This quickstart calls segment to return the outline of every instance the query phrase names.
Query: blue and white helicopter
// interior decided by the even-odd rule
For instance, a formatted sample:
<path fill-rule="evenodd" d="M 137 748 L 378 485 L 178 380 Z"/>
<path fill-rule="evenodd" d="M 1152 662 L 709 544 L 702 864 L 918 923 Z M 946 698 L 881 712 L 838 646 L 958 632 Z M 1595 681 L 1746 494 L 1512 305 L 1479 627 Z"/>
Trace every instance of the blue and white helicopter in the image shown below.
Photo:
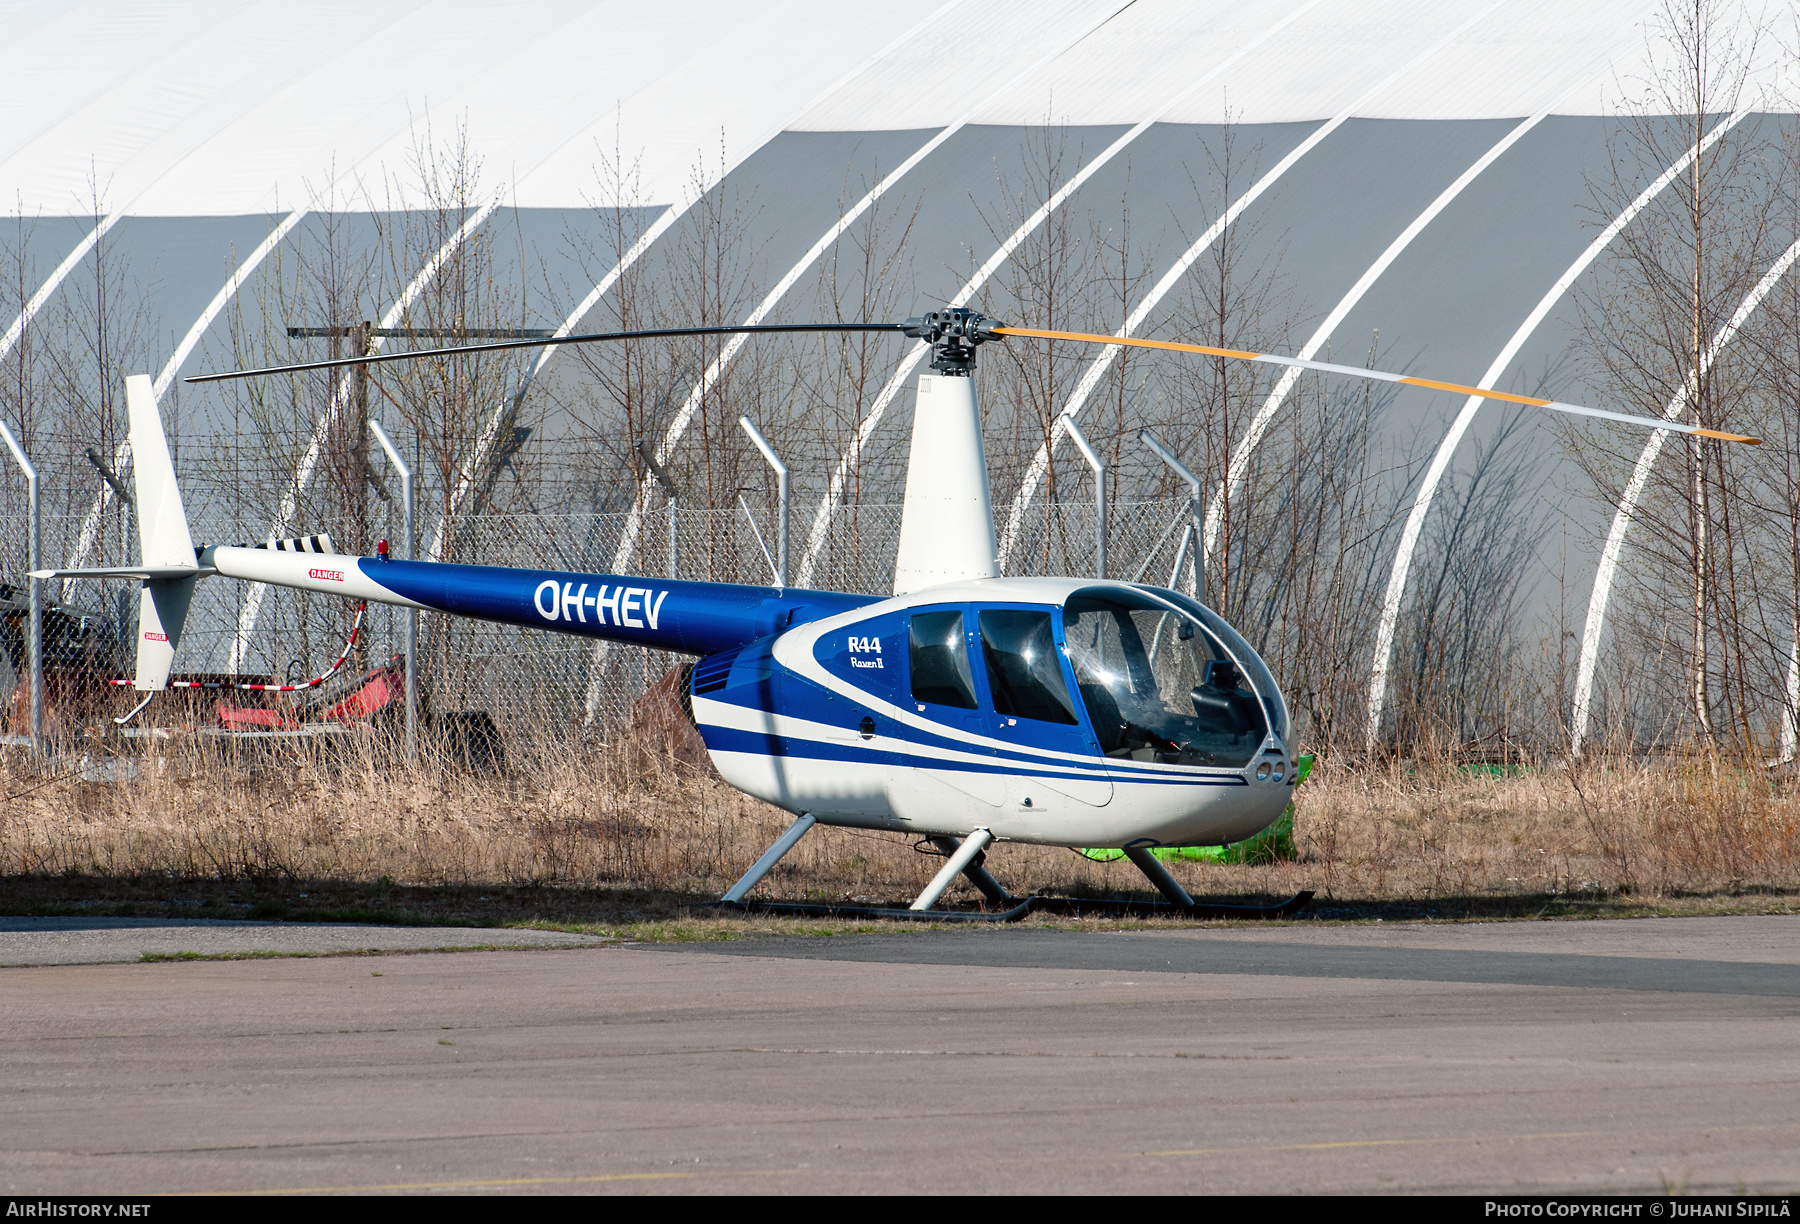
<path fill-rule="evenodd" d="M 1250 644 L 1217 614 L 1180 591 L 1072 577 L 1014 578 L 1000 576 L 981 426 L 972 376 L 978 346 L 1008 336 L 1066 339 L 1265 362 L 1492 398 L 1734 442 L 1757 440 L 1686 425 L 1367 369 L 1188 344 L 1014 327 L 958 307 L 897 323 L 675 328 L 493 343 L 314 362 L 190 378 L 194 382 L 506 349 L 667 336 L 810 330 L 900 332 L 931 344 L 933 373 L 920 375 L 892 597 L 674 580 L 222 546 L 195 548 L 148 377 L 126 380 L 143 563 L 137 566 L 34 572 L 33 577 L 116 577 L 142 580 L 135 689 L 149 694 L 165 688 L 196 581 L 213 575 L 626 643 L 694 656 L 685 703 L 719 773 L 736 788 L 796 815 L 792 825 L 722 898 L 742 906 L 748 893 L 815 823 L 891 831 L 927 838 L 947 857 L 942 869 L 907 910 L 770 904 L 763 909 L 941 918 L 978 916 L 934 907 L 960 873 L 987 897 L 986 919 L 1021 917 L 1033 908 L 1105 909 L 1107 902 L 1011 897 L 983 865 L 988 846 L 1004 841 L 1122 850 L 1168 901 L 1154 906 L 1115 902 L 1119 908 L 1193 916 L 1283 914 L 1306 904 L 1309 892 L 1271 908 L 1197 904 L 1151 852 L 1155 847 L 1233 844 L 1271 825 L 1287 805 L 1295 780 L 1296 736 L 1276 680 Z"/>

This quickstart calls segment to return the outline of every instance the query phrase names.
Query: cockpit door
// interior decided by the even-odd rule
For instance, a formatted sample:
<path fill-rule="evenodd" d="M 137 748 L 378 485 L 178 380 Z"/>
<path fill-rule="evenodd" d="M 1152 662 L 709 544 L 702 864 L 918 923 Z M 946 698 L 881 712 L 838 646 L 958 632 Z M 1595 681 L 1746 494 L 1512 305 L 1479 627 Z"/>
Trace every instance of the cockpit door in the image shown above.
<path fill-rule="evenodd" d="M 1112 781 L 1103 766 L 1074 689 L 1055 613 L 1050 608 L 1013 605 L 975 608 L 975 643 L 989 736 L 1004 746 L 996 751 L 1018 772 L 1016 786 L 1047 788 L 1091 806 L 1104 806 L 1112 797 Z"/>
<path fill-rule="evenodd" d="M 942 782 L 994 809 L 1007 802 L 1007 779 L 992 747 L 983 741 L 989 726 L 982 712 L 981 693 L 975 671 L 973 620 L 962 606 L 913 609 L 906 620 L 906 696 L 917 716 L 939 726 L 954 747 L 938 742 L 931 750 L 918 752 L 914 772 L 928 783 Z M 942 762 L 936 765 L 922 763 L 934 757 Z"/>

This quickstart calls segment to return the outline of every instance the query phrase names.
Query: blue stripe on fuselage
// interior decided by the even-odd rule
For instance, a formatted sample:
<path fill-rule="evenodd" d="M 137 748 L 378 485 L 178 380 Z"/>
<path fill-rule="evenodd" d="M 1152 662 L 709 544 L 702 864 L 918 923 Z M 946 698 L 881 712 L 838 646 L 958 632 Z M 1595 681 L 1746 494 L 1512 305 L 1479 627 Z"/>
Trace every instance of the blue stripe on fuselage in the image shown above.
<path fill-rule="evenodd" d="M 949 760 L 923 752 L 900 751 L 849 741 L 822 741 L 702 724 L 698 727 L 709 750 L 779 757 L 821 760 L 870 765 L 907 766 L 954 773 L 999 774 L 1040 778 L 1053 785 L 1057 782 L 1108 782 L 1118 785 L 1138 784 L 1239 787 L 1248 785 L 1242 775 L 1162 774 L 1154 776 L 1123 776 L 1099 769 L 1078 773 L 1053 771 L 1033 762 L 996 757 L 992 763 Z"/>
<path fill-rule="evenodd" d="M 1239 773 L 1196 775 L 1191 767 L 1146 762 L 1102 761 L 1097 756 L 1089 763 L 1025 745 L 975 743 L 962 728 L 929 729 L 881 715 L 877 722 L 878 733 L 890 741 L 901 741 L 916 751 L 992 754 L 1003 772 L 1035 771 L 1046 777 L 1055 777 L 1057 769 L 1078 771 L 1068 776 L 1117 782 L 1165 782 L 1173 784 L 1192 784 L 1196 777 L 1226 780 L 1221 784 L 1247 784 Z M 734 668 L 734 683 L 728 688 L 703 694 L 706 699 L 751 710 L 770 711 L 776 704 L 770 672 L 780 667 L 769 657 L 755 680 Z M 783 672 L 788 679 L 817 692 L 790 693 L 777 712 L 826 725 L 839 725 L 837 714 L 843 708 L 818 699 L 826 693 L 811 681 Z M 704 722 L 700 728 L 703 735 L 711 729 Z M 786 737 L 797 743 L 806 741 L 797 737 Z M 970 769 L 987 768 L 983 766 L 967 765 Z"/>

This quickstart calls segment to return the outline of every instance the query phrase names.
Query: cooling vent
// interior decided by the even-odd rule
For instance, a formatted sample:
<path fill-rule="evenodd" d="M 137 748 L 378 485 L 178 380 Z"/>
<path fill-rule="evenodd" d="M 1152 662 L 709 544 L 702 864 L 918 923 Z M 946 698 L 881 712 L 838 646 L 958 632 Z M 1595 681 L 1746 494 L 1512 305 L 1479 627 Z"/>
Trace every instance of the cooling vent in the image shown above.
<path fill-rule="evenodd" d="M 266 543 L 256 544 L 255 548 L 297 553 L 326 554 L 337 554 L 338 550 L 327 533 L 312 535 L 276 541 L 273 545 Z"/>
<path fill-rule="evenodd" d="M 731 669 L 740 651 L 732 650 L 709 657 L 701 661 L 695 668 L 693 675 L 692 693 L 697 696 L 720 690 L 725 687 Z"/>

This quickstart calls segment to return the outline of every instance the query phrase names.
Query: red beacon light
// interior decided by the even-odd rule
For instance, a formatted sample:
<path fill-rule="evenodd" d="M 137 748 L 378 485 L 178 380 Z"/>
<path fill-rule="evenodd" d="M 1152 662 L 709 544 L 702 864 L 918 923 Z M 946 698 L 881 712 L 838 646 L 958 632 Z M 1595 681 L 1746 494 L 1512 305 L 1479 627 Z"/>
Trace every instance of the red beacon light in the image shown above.
<path fill-rule="evenodd" d="M 389 542 L 385 537 L 377 541 L 377 557 L 381 560 L 385 561 L 389 559 Z"/>

